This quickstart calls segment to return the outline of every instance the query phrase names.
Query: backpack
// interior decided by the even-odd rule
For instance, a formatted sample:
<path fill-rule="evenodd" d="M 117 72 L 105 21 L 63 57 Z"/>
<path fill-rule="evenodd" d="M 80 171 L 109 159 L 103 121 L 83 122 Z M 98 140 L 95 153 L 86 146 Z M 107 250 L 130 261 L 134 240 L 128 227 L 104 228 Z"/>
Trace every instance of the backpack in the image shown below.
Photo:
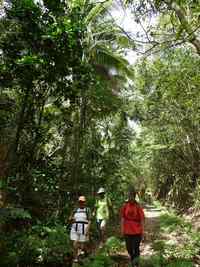
<path fill-rule="evenodd" d="M 90 208 L 86 207 L 85 208 L 84 207 L 87 218 L 88 222 L 90 219 Z M 77 212 L 79 208 L 75 208 L 73 212 L 73 215 Z"/>
<path fill-rule="evenodd" d="M 71 230 L 72 224 L 75 223 L 71 221 L 73 220 L 70 220 L 68 221 L 66 226 L 67 230 Z M 90 218 L 90 208 L 86 207 L 85 207 L 85 210 L 87 217 L 88 222 Z M 79 208 L 75 208 L 72 213 L 72 217 L 73 217 L 75 213 L 76 213 Z"/>
<path fill-rule="evenodd" d="M 136 211 L 134 215 L 136 216 L 132 217 L 127 216 L 128 214 L 127 215 L 128 211 L 128 203 L 126 203 L 125 206 L 124 210 L 123 215 L 124 218 L 129 221 L 133 221 L 137 223 L 140 223 L 141 221 L 141 219 L 139 211 L 139 207 L 137 203 L 136 203 L 135 207 L 135 211 Z"/>

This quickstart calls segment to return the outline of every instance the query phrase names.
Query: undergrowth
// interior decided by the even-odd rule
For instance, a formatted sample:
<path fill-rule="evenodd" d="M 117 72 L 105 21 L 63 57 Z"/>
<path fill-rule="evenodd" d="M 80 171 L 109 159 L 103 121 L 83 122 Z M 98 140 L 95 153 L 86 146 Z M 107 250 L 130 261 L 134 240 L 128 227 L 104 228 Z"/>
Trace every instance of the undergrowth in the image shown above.
<path fill-rule="evenodd" d="M 193 258 L 200 253 L 200 234 L 193 229 L 191 224 L 183 219 L 183 218 L 174 211 L 164 211 L 160 217 L 160 222 L 158 228 L 159 234 L 152 244 L 153 251 L 153 255 L 148 257 L 144 257 L 144 256 L 140 258 L 140 266 L 143 267 L 194 267 Z M 125 246 L 124 242 L 119 238 L 114 237 L 110 237 L 105 244 L 104 249 L 99 252 L 99 254 L 92 258 L 88 259 L 84 267 L 105 267 L 103 266 L 111 267 L 115 267 L 116 263 L 111 258 L 111 256 L 125 250 Z M 120 264 L 117 266 L 121 266 Z"/>

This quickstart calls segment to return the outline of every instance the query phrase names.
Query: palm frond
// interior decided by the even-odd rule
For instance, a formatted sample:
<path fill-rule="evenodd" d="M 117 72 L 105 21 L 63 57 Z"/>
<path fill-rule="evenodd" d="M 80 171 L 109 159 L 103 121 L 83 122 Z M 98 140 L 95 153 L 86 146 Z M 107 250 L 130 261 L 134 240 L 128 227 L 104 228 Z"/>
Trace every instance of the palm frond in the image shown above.
<path fill-rule="evenodd" d="M 85 21 L 86 26 L 87 25 L 97 18 L 98 16 L 112 4 L 113 0 L 108 0 L 108 1 L 101 3 L 96 4 L 90 11 L 86 17 L 84 23 Z"/>
<path fill-rule="evenodd" d="M 129 78 L 133 78 L 134 74 L 134 70 L 133 69 L 130 65 L 128 61 L 123 57 L 120 54 L 116 53 L 104 46 L 96 46 L 93 52 L 93 55 L 92 60 L 93 60 L 95 64 L 102 65 L 106 66 L 106 67 L 114 70 L 118 73 L 127 75 Z"/>

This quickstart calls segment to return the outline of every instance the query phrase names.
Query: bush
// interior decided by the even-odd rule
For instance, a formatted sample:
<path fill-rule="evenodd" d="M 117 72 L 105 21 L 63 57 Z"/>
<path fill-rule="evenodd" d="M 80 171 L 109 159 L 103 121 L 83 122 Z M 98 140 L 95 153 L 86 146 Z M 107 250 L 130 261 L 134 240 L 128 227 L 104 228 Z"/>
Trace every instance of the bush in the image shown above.
<path fill-rule="evenodd" d="M 84 266 L 85 267 L 111 267 L 113 266 L 113 262 L 109 256 L 108 257 L 105 253 L 101 253 L 97 255 L 96 254 L 95 258 L 89 258 L 89 259 L 85 261 Z"/>
<path fill-rule="evenodd" d="M 182 258 L 186 259 L 190 259 L 194 256 L 198 254 L 199 250 L 200 240 L 200 234 L 192 229 L 192 228 L 191 224 L 185 221 L 184 220 L 184 219 L 172 212 L 173 213 L 169 213 L 163 214 L 160 218 L 160 223 L 161 229 L 163 232 L 172 234 L 175 238 L 172 238 L 166 242 L 167 241 L 162 241 L 164 242 L 164 246 L 163 248 L 159 248 L 159 244 L 157 245 L 158 249 L 155 251 L 161 251 L 165 256 L 170 257 Z M 176 239 L 178 235 L 179 239 Z M 154 242 L 154 245 L 156 245 L 156 242 Z"/>
<path fill-rule="evenodd" d="M 140 266 L 143 267 L 163 267 L 165 266 L 165 262 L 164 258 L 160 255 L 153 255 L 153 256 L 145 258 L 141 258 L 140 261 Z"/>
<path fill-rule="evenodd" d="M 63 226 L 58 225 L 49 232 L 45 243 L 47 250 L 46 256 L 44 260 L 45 262 L 52 263 L 63 263 L 64 261 L 64 259 L 69 258 L 72 253 L 72 248 L 70 240 L 68 234 Z"/>
<path fill-rule="evenodd" d="M 194 267 L 193 263 L 190 261 L 183 260 L 179 259 L 181 260 L 177 260 L 172 263 L 167 264 L 166 267 Z"/>
<path fill-rule="evenodd" d="M 115 253 L 122 250 L 125 250 L 125 243 L 121 240 L 113 236 L 109 238 L 108 238 L 105 245 L 105 250 L 110 254 Z"/>
<path fill-rule="evenodd" d="M 0 254 L 1 258 L 1 265 L 2 267 L 6 266 L 13 267 L 19 264 L 25 264 L 29 265 L 40 264 L 57 264 L 65 264 L 67 267 L 67 262 L 71 260 L 72 250 L 68 234 L 66 230 L 62 225 L 58 225 L 50 227 L 48 227 L 41 225 L 37 225 L 26 231 L 14 231 L 11 235 L 7 236 L 2 236 L 1 243 L 2 253 Z"/>

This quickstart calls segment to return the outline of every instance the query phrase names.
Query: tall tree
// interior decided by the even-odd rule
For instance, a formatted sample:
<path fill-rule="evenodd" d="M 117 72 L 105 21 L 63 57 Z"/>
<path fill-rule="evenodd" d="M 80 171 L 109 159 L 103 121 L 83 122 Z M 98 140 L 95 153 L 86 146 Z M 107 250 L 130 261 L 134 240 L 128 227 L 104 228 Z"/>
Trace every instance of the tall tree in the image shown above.
<path fill-rule="evenodd" d="M 189 50 L 180 49 L 163 54 L 160 59 L 156 59 L 152 62 L 144 61 L 140 66 L 138 70 L 138 77 L 136 86 L 140 90 L 143 107 L 140 111 L 140 117 L 142 124 L 146 129 L 147 135 L 145 139 L 146 144 L 145 149 L 150 155 L 150 164 L 156 187 L 160 189 L 160 196 L 166 196 L 170 192 L 170 197 L 181 206 L 184 206 L 188 199 L 193 200 L 187 196 L 196 188 L 200 171 L 198 167 L 199 165 L 199 132 L 198 128 L 199 118 L 199 92 L 198 88 L 199 80 L 199 58 Z"/>
<path fill-rule="evenodd" d="M 142 46 L 146 46 L 146 52 L 148 53 L 160 51 L 164 48 L 168 48 L 178 46 L 185 44 L 191 44 L 198 55 L 200 55 L 200 49 L 199 26 L 200 28 L 199 19 L 199 1 L 183 1 L 169 0 L 163 1 L 157 0 L 135 1 L 125 0 L 124 2 L 129 5 L 131 9 L 136 23 L 140 24 L 141 28 L 141 32 L 143 29 L 143 33 L 138 34 L 143 36 L 138 41 Z"/>
<path fill-rule="evenodd" d="M 86 168 L 87 163 L 86 158 L 91 144 L 93 145 L 101 129 L 101 124 L 107 118 L 115 123 L 114 117 L 116 112 L 123 112 L 123 98 L 120 92 L 125 86 L 127 79 L 133 76 L 133 70 L 123 56 L 122 51 L 125 46 L 121 42 L 123 34 L 106 15 L 106 5 L 87 1 L 71 1 L 66 4 L 62 1 L 45 1 L 38 3 L 34 1 L 23 1 L 15 0 L 7 10 L 5 16 L 1 18 L 1 46 L 2 52 L 1 57 L 2 65 L 1 72 L 3 93 L 14 102 L 15 109 L 12 122 L 12 135 L 8 138 L 9 148 L 9 172 L 8 185 L 14 189 L 13 200 L 17 195 L 19 202 L 28 207 L 48 205 L 53 195 L 52 204 L 62 210 L 67 191 L 73 191 L 77 193 L 87 172 L 88 177 L 85 186 L 88 190 L 90 183 L 89 178 L 92 173 L 96 173 L 94 178 L 98 180 L 97 174 L 101 176 L 94 161 L 90 168 Z M 106 146 L 99 145 L 99 150 L 106 150 Z M 44 201 L 42 200 L 44 193 L 46 197 Z M 104 26 L 109 22 L 109 28 Z"/>

